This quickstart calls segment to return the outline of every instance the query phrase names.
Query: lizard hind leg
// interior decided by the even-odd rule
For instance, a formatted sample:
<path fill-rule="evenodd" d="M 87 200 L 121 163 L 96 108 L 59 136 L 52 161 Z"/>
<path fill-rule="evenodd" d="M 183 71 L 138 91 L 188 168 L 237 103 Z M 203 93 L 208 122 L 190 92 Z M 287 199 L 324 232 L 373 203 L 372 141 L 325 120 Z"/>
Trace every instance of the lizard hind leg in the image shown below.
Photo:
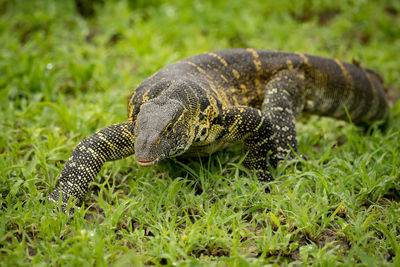
<path fill-rule="evenodd" d="M 275 151 L 272 151 L 271 156 L 270 156 L 277 165 L 281 164 L 286 158 L 291 159 L 296 158 L 293 152 L 297 152 L 297 137 L 295 125 L 295 119 L 297 116 L 303 109 L 305 101 L 304 92 L 304 88 L 305 80 L 304 76 L 301 72 L 294 70 L 286 70 L 278 73 L 270 80 L 266 86 L 264 94 L 264 99 L 261 110 L 266 117 L 270 120 L 274 131 L 273 141 L 275 144 Z"/>

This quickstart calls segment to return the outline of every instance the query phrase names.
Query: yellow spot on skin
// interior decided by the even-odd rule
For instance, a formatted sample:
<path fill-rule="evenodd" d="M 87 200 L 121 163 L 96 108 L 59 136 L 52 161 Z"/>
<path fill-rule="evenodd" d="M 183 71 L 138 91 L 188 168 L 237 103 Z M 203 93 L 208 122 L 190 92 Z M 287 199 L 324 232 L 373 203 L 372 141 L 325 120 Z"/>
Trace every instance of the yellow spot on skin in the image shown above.
<path fill-rule="evenodd" d="M 207 72 L 200 67 L 193 63 L 194 62 L 187 61 L 186 63 L 194 67 L 200 72 L 204 74 Z"/>
<path fill-rule="evenodd" d="M 212 52 L 211 52 L 207 54 L 216 58 L 226 67 L 228 66 L 228 65 L 225 59 L 218 55 Z"/>
<path fill-rule="evenodd" d="M 240 79 L 240 75 L 238 71 L 236 69 L 232 69 L 232 71 L 236 79 Z"/>
<path fill-rule="evenodd" d="M 307 57 L 302 53 L 296 52 L 296 54 L 300 56 L 303 60 L 306 65 L 310 65 L 308 58 L 309 57 Z"/>
<path fill-rule="evenodd" d="M 342 63 L 342 62 L 337 59 L 333 59 L 340 68 L 346 80 L 346 82 L 348 85 L 352 85 L 353 84 L 353 80 L 347 69 L 346 69 Z"/>
<path fill-rule="evenodd" d="M 258 131 L 262 124 L 263 124 L 264 120 L 262 119 L 258 126 L 254 129 L 254 132 Z M 267 138 L 266 137 L 266 139 L 267 139 Z"/>
<path fill-rule="evenodd" d="M 121 133 L 128 139 L 129 139 L 133 141 L 134 137 L 134 135 L 130 133 L 127 129 L 123 129 L 125 130 Z"/>
<path fill-rule="evenodd" d="M 253 57 L 253 62 L 255 66 L 257 71 L 260 71 L 261 69 L 261 65 L 262 65 L 260 60 L 259 59 L 259 54 L 254 49 L 248 48 L 247 51 L 251 52 Z"/>
<path fill-rule="evenodd" d="M 291 60 L 289 59 L 287 59 L 286 62 L 287 65 L 289 70 L 293 69 L 293 64 Z"/>
<path fill-rule="evenodd" d="M 273 88 L 266 93 L 270 94 L 268 95 L 275 94 L 278 92 L 277 88 Z"/>
<path fill-rule="evenodd" d="M 261 69 L 261 62 L 258 60 L 254 60 L 253 62 L 255 66 L 257 71 L 260 71 Z"/>
<path fill-rule="evenodd" d="M 241 88 L 244 95 L 246 95 L 248 93 L 248 89 L 247 88 L 244 84 L 240 84 L 240 88 Z"/>
<path fill-rule="evenodd" d="M 281 147 L 279 147 L 278 146 L 277 151 L 282 152 L 289 152 L 289 150 Z"/>
<path fill-rule="evenodd" d="M 143 103 L 148 101 L 149 99 L 148 95 L 150 92 L 150 90 L 147 90 L 143 95 Z"/>
<path fill-rule="evenodd" d="M 293 114 L 293 111 L 291 109 L 287 108 L 286 107 L 285 112 L 287 112 L 289 114 Z"/>
<path fill-rule="evenodd" d="M 221 74 L 220 76 L 225 82 L 229 82 L 224 75 Z"/>
<path fill-rule="evenodd" d="M 374 84 L 371 78 L 369 73 L 367 72 L 365 72 L 367 78 L 372 88 L 374 95 L 376 95 L 376 89 Z"/>
<path fill-rule="evenodd" d="M 197 70 L 202 73 L 203 73 L 203 74 L 207 72 L 205 71 L 200 67 L 197 67 Z"/>

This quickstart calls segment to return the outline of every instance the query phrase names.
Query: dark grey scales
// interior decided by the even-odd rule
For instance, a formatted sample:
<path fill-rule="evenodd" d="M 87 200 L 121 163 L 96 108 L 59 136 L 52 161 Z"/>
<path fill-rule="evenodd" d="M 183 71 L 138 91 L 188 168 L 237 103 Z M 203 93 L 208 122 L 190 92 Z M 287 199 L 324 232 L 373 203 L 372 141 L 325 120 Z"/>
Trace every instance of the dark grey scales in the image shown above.
<path fill-rule="evenodd" d="M 233 49 L 206 53 L 181 60 L 160 70 L 140 84 L 133 92 L 128 101 L 128 121 L 107 127 L 82 141 L 74 150 L 63 170 L 54 190 L 48 195 L 48 200 L 56 202 L 61 198 L 64 208 L 70 197 L 79 204 L 83 201 L 90 185 L 106 161 L 116 160 L 135 154 L 136 162 L 143 166 L 151 165 L 167 157 L 174 157 L 185 153 L 189 155 L 208 155 L 232 143 L 243 142 L 243 152 L 248 154 L 243 165 L 257 173 L 260 180 L 267 181 L 272 179 L 268 169 L 268 164 L 275 168 L 283 159 L 295 157 L 292 151 L 297 151 L 296 131 L 294 121 L 299 113 L 305 112 L 347 120 L 346 109 L 350 115 L 353 122 L 369 123 L 387 118 L 389 109 L 381 79 L 376 73 L 357 64 L 351 64 L 332 59 L 295 53 L 247 49 Z"/>

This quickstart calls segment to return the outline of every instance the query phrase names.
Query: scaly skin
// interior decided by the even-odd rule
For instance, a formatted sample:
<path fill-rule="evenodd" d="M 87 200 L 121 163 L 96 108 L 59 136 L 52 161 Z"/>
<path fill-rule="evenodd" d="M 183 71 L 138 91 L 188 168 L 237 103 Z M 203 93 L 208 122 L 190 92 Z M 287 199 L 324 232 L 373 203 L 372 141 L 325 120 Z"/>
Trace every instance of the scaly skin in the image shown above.
<path fill-rule="evenodd" d="M 243 142 L 243 152 L 247 155 L 243 165 L 257 173 L 261 181 L 268 181 L 272 179 L 268 171 L 268 162 L 273 168 L 286 158 L 294 158 L 293 151 L 297 151 L 296 132 L 294 120 L 300 112 L 305 112 L 347 120 L 346 109 L 353 122 L 369 123 L 387 118 L 389 109 L 381 79 L 377 74 L 358 65 L 299 53 L 278 52 L 248 49 L 237 49 L 210 52 L 181 60 L 162 69 L 144 81 L 135 89 L 128 102 L 128 122 L 110 126 L 85 139 L 76 147 L 64 168 L 54 190 L 47 199 L 57 201 L 60 197 L 64 206 L 70 198 L 82 202 L 90 185 L 105 162 L 126 157 L 134 153 L 138 164 L 144 166 L 151 165 L 167 157 L 173 157 L 183 154 L 199 156 L 207 155 L 232 143 Z"/>

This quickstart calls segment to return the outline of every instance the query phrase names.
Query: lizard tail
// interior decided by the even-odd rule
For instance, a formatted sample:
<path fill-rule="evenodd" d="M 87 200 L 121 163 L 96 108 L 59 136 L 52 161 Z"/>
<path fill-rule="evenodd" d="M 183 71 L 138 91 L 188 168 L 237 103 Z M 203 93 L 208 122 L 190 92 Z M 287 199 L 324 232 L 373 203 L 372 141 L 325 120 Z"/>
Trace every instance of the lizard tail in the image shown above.
<path fill-rule="evenodd" d="M 380 83 L 381 83 L 384 90 L 385 94 L 388 94 L 388 88 L 383 86 L 384 82 L 384 80 L 382 76 L 373 70 L 366 68 L 362 67 L 360 62 L 354 59 L 353 58 L 352 62 L 354 65 L 360 68 L 366 72 L 376 77 Z"/>
<path fill-rule="evenodd" d="M 134 154 L 134 122 L 124 122 L 106 127 L 80 142 L 74 150 L 64 167 L 54 189 L 48 196 L 48 201 L 57 203 L 61 196 L 62 206 L 64 209 L 70 198 L 77 201 L 78 206 L 82 202 L 89 189 L 89 185 L 95 178 L 105 162 L 120 159 Z"/>

